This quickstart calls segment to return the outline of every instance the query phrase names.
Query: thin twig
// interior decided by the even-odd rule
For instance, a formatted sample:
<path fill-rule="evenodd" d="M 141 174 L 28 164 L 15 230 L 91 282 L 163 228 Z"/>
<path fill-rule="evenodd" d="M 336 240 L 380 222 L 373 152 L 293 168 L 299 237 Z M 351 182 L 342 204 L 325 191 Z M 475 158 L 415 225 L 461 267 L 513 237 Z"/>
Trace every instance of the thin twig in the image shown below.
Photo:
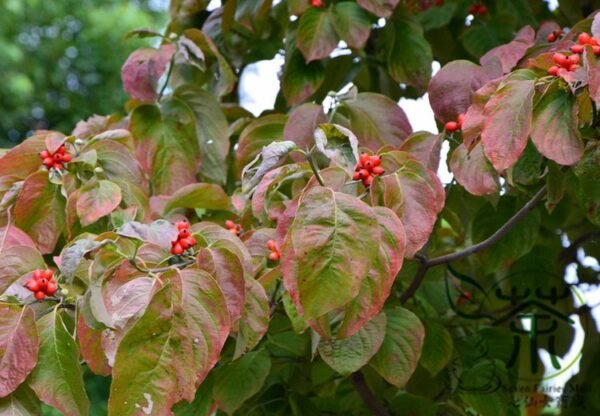
<path fill-rule="evenodd" d="M 161 100 L 169 82 L 174 64 L 174 62 L 175 54 L 174 53 L 170 60 L 168 71 L 166 75 L 165 81 L 159 93 L 157 100 L 157 102 Z"/>
<path fill-rule="evenodd" d="M 416 292 L 422 283 L 429 268 L 463 259 L 471 255 L 481 251 L 496 243 L 503 237 L 537 205 L 541 202 L 547 191 L 546 185 L 535 194 L 533 198 L 529 201 L 520 209 L 504 224 L 493 234 L 485 240 L 458 252 L 445 255 L 430 259 L 420 256 L 415 258 L 421 263 L 410 285 L 400 298 L 402 304 L 406 303 Z"/>
<path fill-rule="evenodd" d="M 350 375 L 350 379 L 354 387 L 360 396 L 367 406 L 375 416 L 390 416 L 389 411 L 385 407 L 377 398 L 369 388 L 365 381 L 364 377 L 361 372 L 356 372 Z"/>
<path fill-rule="evenodd" d="M 138 265 L 136 259 L 129 259 L 130 264 L 134 267 L 140 272 L 149 274 L 151 273 L 153 274 L 166 272 L 175 268 L 183 268 L 193 264 L 196 260 L 188 260 L 178 263 L 172 264 L 168 266 L 157 268 L 151 269 L 153 268 L 147 269 L 143 268 Z"/>
<path fill-rule="evenodd" d="M 319 170 L 310 152 L 307 152 L 306 155 L 307 160 L 312 170 L 315 175 L 317 180 L 321 186 L 325 186 L 325 184 L 319 172 Z"/>

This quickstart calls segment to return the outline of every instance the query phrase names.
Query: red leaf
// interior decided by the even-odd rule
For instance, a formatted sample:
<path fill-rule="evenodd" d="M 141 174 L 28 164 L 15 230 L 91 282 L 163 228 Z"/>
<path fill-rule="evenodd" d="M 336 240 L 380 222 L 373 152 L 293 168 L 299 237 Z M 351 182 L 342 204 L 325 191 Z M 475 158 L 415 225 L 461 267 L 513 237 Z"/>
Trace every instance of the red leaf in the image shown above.
<path fill-rule="evenodd" d="M 297 46 L 304 56 L 307 62 L 326 58 L 334 50 L 338 43 L 338 38 L 334 28 L 332 17 L 329 10 L 312 7 L 300 16 L 296 37 Z"/>
<path fill-rule="evenodd" d="M 236 346 L 234 356 L 234 360 L 254 348 L 260 341 L 268 329 L 270 318 L 270 311 L 269 300 L 264 289 L 258 281 L 251 278 L 245 279 L 245 286 L 246 294 L 243 312 L 239 324 L 239 328 L 236 340 Z"/>
<path fill-rule="evenodd" d="M 390 17 L 400 0 L 357 0 L 357 2 L 360 6 L 374 14 L 380 17 Z"/>
<path fill-rule="evenodd" d="M 130 55 L 121 70 L 121 76 L 124 88 L 127 94 L 133 98 L 143 102 L 152 102 L 156 99 L 157 95 L 156 91 L 159 80 L 176 50 L 176 46 L 171 44 L 161 45 L 160 49 L 143 48 L 135 51 Z"/>
<path fill-rule="evenodd" d="M 494 65 L 493 61 L 496 60 L 500 62 L 503 74 L 505 74 L 511 71 L 524 56 L 526 52 L 535 42 L 535 31 L 529 25 L 521 29 L 510 43 L 493 48 L 480 58 L 480 62 L 482 66 Z"/>
<path fill-rule="evenodd" d="M 83 358 L 91 370 L 96 374 L 104 376 L 109 376 L 111 372 L 111 368 L 109 364 L 106 356 L 102 347 L 103 331 L 89 327 L 85 321 L 83 314 L 78 314 L 77 327 L 77 338 Z"/>
<path fill-rule="evenodd" d="M 440 156 L 442 141 L 441 135 L 423 131 L 421 132 L 417 132 L 408 137 L 405 142 L 401 145 L 399 150 L 407 152 L 411 154 L 426 167 L 434 172 L 438 170 L 440 161 Z"/>
<path fill-rule="evenodd" d="M 0 253 L 3 249 L 7 249 L 14 246 L 26 246 L 37 250 L 37 246 L 29 236 L 17 227 L 10 224 L 4 227 L 0 227 L 0 241 L 3 241 L 3 245 L 0 248 Z"/>
<path fill-rule="evenodd" d="M 91 180 L 82 187 L 76 205 L 77 213 L 83 226 L 92 224 L 101 218 L 109 214 L 118 207 L 121 202 L 121 190 L 117 185 L 110 181 L 106 180 L 95 181 Z"/>
<path fill-rule="evenodd" d="M 461 131 L 463 138 L 463 142 L 469 149 L 480 137 L 485 119 L 484 114 L 485 106 L 490 97 L 497 89 L 502 79 L 501 77 L 500 79 L 493 80 L 487 83 L 477 90 L 473 95 L 472 102 L 465 114 Z"/>
<path fill-rule="evenodd" d="M 449 163 L 450 169 L 457 181 L 470 193 L 474 195 L 484 195 L 496 193 L 500 190 L 498 175 L 484 154 L 482 145 L 479 142 L 469 151 L 464 144 L 459 145 L 452 154 Z"/>
<path fill-rule="evenodd" d="M 290 113 L 284 128 L 284 139 L 292 141 L 296 143 L 300 149 L 306 149 L 314 146 L 314 132 L 318 125 L 327 121 L 321 105 L 310 103 L 306 103 L 292 110 Z"/>

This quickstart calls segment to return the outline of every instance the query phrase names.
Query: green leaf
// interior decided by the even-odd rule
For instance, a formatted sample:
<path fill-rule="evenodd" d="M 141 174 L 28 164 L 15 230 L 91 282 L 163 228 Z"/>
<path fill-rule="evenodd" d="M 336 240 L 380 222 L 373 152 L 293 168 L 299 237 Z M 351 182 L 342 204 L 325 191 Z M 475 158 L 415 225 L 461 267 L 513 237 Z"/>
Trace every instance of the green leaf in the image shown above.
<path fill-rule="evenodd" d="M 5 191 L 4 186 L 18 180 L 23 180 L 41 167 L 40 152 L 45 149 L 45 140 L 48 135 L 55 135 L 63 138 L 62 134 L 55 132 L 42 132 L 34 135 L 8 151 L 1 156 L 0 163 L 0 191 Z"/>
<path fill-rule="evenodd" d="M 282 249 L 282 262 L 281 267 L 286 288 L 290 293 L 301 315 L 308 320 L 316 318 L 346 304 L 357 296 L 363 279 L 375 260 L 380 240 L 377 230 L 377 220 L 371 208 L 361 201 L 348 195 L 323 187 L 315 187 L 306 191 L 301 197 L 294 221 L 287 234 Z"/>
<path fill-rule="evenodd" d="M 16 202 L 14 210 L 15 225 L 28 234 L 36 243 L 43 255 L 52 252 L 63 230 L 65 222 L 65 199 L 60 193 L 60 188 L 49 181 L 48 171 L 39 171 L 29 176 L 25 181 Z"/>
<path fill-rule="evenodd" d="M 390 145 L 395 147 L 399 146 L 412 131 L 410 124 L 403 110 L 391 99 L 383 95 L 372 93 L 360 93 L 355 101 L 347 101 L 341 106 L 348 112 L 349 126 L 350 130 L 358 137 L 360 145 L 375 151 L 386 145 Z"/>
<path fill-rule="evenodd" d="M 423 416 L 437 416 L 438 414 L 435 403 L 431 399 L 401 391 L 397 396 L 392 399 L 390 403 L 390 409 L 396 414 L 402 415 Z M 449 415 L 452 413 L 446 413 Z"/>
<path fill-rule="evenodd" d="M 22 384 L 19 388 L 10 395 L 0 399 L 0 414 L 15 416 L 33 416 L 42 414 L 39 400 L 33 391 L 31 390 L 27 384 Z"/>
<path fill-rule="evenodd" d="M 470 152 L 465 145 L 461 143 L 454 151 L 450 157 L 449 166 L 451 171 L 458 183 L 464 187 L 468 192 L 474 195 L 484 195 L 497 193 L 500 189 L 499 178 L 497 173 L 485 156 L 483 152 L 483 147 L 479 141 Z"/>
<path fill-rule="evenodd" d="M 190 112 L 202 163 L 200 167 L 200 176 L 208 181 L 224 185 L 224 179 L 226 175 L 226 160 L 229 150 L 229 141 L 228 124 L 217 100 L 209 93 L 193 85 L 188 84 L 177 88 L 174 93 L 174 97 L 182 101 Z"/>
<path fill-rule="evenodd" d="M 37 321 L 40 341 L 38 364 L 31 374 L 30 385 L 40 399 L 45 403 L 56 408 L 66 416 L 87 415 L 89 411 L 89 403 L 84 384 L 82 370 L 79 360 L 79 348 L 68 328 L 73 328 L 72 318 L 65 312 L 61 312 L 56 306 L 51 312 Z"/>
<path fill-rule="evenodd" d="M 245 167 L 242 173 L 242 192 L 250 192 L 261 180 L 264 176 L 286 158 L 290 152 L 297 149 L 297 145 L 292 141 L 277 141 L 269 144 L 261 149 L 260 162 L 257 167 L 256 165 L 257 159 Z"/>
<path fill-rule="evenodd" d="M 307 62 L 327 58 L 336 47 L 338 43 L 338 38 L 334 28 L 333 21 L 330 11 L 326 9 L 311 7 L 300 17 L 297 32 L 297 46 L 304 56 Z"/>
<path fill-rule="evenodd" d="M 434 377 L 447 366 L 452 358 L 454 347 L 452 337 L 445 327 L 435 322 L 428 321 L 424 321 L 425 335 L 420 364 Z"/>
<path fill-rule="evenodd" d="M 284 96 L 289 105 L 295 105 L 303 102 L 312 96 L 320 87 L 325 79 L 325 69 L 321 61 L 314 61 L 307 63 L 302 54 L 297 48 L 291 47 L 287 54 L 281 80 L 281 88 Z"/>
<path fill-rule="evenodd" d="M 236 346 L 234 356 L 235 360 L 252 349 L 257 345 L 268 330 L 270 318 L 270 309 L 269 300 L 264 289 L 258 281 L 248 277 L 245 282 L 245 301 L 238 332 L 236 340 Z"/>
<path fill-rule="evenodd" d="M 387 53 L 388 71 L 394 80 L 414 87 L 420 92 L 425 92 L 430 81 L 432 72 L 431 67 L 433 59 L 431 48 L 423 34 L 423 30 L 417 20 L 411 15 L 407 13 L 402 13 L 401 16 L 396 16 L 386 24 Z"/>
<path fill-rule="evenodd" d="M 399 388 L 403 388 L 406 384 L 415 370 L 420 357 L 425 333 L 423 326 L 418 317 L 408 310 L 398 306 L 385 311 L 387 318 L 387 326 L 384 339 L 380 349 L 370 362 L 370 365 L 388 382 Z"/>
<path fill-rule="evenodd" d="M 173 405 L 183 399 L 190 401 L 194 399 L 196 389 L 216 362 L 229 331 L 229 318 L 224 298 L 216 282 L 207 274 L 199 270 L 188 269 L 163 274 L 161 279 L 167 283 L 154 294 L 144 313 L 125 335 L 118 346 L 113 372 L 109 405 L 109 415 L 139 415 L 140 409 L 147 414 L 167 414 Z"/>
<path fill-rule="evenodd" d="M 389 17 L 397 6 L 400 0 L 357 0 L 357 2 L 360 6 L 374 14 L 380 17 Z"/>
<path fill-rule="evenodd" d="M 26 246 L 11 246 L 0 251 L 0 294 L 4 293 L 13 283 L 23 276 L 37 269 L 45 269 L 46 265 L 42 256 L 36 249 Z"/>
<path fill-rule="evenodd" d="M 217 403 L 218 407 L 228 414 L 233 414 L 243 403 L 261 390 L 270 371 L 271 367 L 271 362 L 268 350 L 264 349 L 260 351 L 251 352 L 219 369 L 215 371 L 214 398 Z"/>
<path fill-rule="evenodd" d="M 163 209 L 166 214 L 175 209 L 182 208 L 189 208 L 187 209 L 200 208 L 210 210 L 229 210 L 231 206 L 229 198 L 220 186 L 214 184 L 204 183 L 198 183 L 185 186 L 173 194 Z"/>
<path fill-rule="evenodd" d="M 386 335 L 386 314 L 382 313 L 376 316 L 357 332 L 353 335 L 344 339 L 321 339 L 318 347 L 319 355 L 329 366 L 342 375 L 348 375 L 357 371 L 369 362 L 381 347 Z"/>
<path fill-rule="evenodd" d="M 451 20 L 457 8 L 457 3 L 451 2 L 444 2 L 444 4 L 440 6 L 432 7 L 418 14 L 418 18 L 424 30 L 427 31 L 434 29 L 441 28 L 447 25 Z"/>
<path fill-rule="evenodd" d="M 63 276 L 68 279 L 72 279 L 80 264 L 86 254 L 103 246 L 112 242 L 112 240 L 106 239 L 102 241 L 96 241 L 92 239 L 82 238 L 62 249 L 60 256 L 60 264 L 59 268 Z"/>
<path fill-rule="evenodd" d="M 354 2 L 348 1 L 344 1 L 335 4 L 332 13 L 332 19 L 335 30 L 340 38 L 353 48 L 363 48 L 368 40 L 371 28 L 371 19 L 368 13 Z"/>
<path fill-rule="evenodd" d="M 587 148 L 581 161 L 574 167 L 574 172 L 577 178 L 577 185 L 575 188 L 575 193 L 579 202 L 587 216 L 587 218 L 595 224 L 600 224 L 600 188 L 597 186 L 600 180 L 600 167 L 598 163 L 600 155 L 600 150 L 597 145 L 592 145 Z"/>
<path fill-rule="evenodd" d="M 502 171 L 512 166 L 520 157 L 526 146 L 532 122 L 533 97 L 535 90 L 535 80 L 509 80 L 499 88 L 486 105 L 484 111 L 485 119 L 481 136 L 485 154 L 497 171 Z"/>
<path fill-rule="evenodd" d="M 17 305 L 0 304 L 0 349 L 0 391 L 0 397 L 4 397 L 14 392 L 25 380 L 36 364 L 38 356 L 38 336 L 33 309 L 27 306 L 21 307 Z"/>
<path fill-rule="evenodd" d="M 118 207 L 121 202 L 121 190 L 117 185 L 110 181 L 106 180 L 95 181 L 91 180 L 82 187 L 76 205 L 77 213 L 80 219 L 81 224 L 85 226 L 92 224 L 101 218 L 109 214 Z"/>
<path fill-rule="evenodd" d="M 578 109 L 576 97 L 569 92 L 558 88 L 546 92 L 536 104 L 533 113 L 533 119 L 531 133 L 531 138 L 538 151 L 544 156 L 554 161 L 560 165 L 573 165 L 579 161 L 583 155 L 584 145 L 579 132 Z"/>
<path fill-rule="evenodd" d="M 237 175 L 241 174 L 243 168 L 255 158 L 257 154 L 261 152 L 262 148 L 275 141 L 280 141 L 283 137 L 284 128 L 287 118 L 285 115 L 274 114 L 261 117 L 255 120 L 247 126 L 240 135 L 238 146 L 235 156 L 235 164 Z"/>

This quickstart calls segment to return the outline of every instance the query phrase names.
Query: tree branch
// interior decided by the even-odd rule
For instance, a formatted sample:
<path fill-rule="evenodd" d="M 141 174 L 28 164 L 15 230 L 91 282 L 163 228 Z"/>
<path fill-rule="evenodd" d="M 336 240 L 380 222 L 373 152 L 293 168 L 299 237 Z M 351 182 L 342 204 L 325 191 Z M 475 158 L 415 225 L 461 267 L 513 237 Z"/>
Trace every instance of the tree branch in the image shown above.
<path fill-rule="evenodd" d="M 377 399 L 367 385 L 363 376 L 361 372 L 356 372 L 350 375 L 350 379 L 354 387 L 360 396 L 367 406 L 375 416 L 390 416 L 390 414 L 383 404 Z"/>
<path fill-rule="evenodd" d="M 547 191 L 546 186 L 543 186 L 536 194 L 503 225 L 493 234 L 486 239 L 461 251 L 429 259 L 422 257 L 416 257 L 420 261 L 420 265 L 410 285 L 400 298 L 400 302 L 403 304 L 409 300 L 419 288 L 425 277 L 426 273 L 429 268 L 459 260 L 460 260 L 485 249 L 499 241 L 503 237 L 520 221 L 538 204 L 541 202 Z"/>

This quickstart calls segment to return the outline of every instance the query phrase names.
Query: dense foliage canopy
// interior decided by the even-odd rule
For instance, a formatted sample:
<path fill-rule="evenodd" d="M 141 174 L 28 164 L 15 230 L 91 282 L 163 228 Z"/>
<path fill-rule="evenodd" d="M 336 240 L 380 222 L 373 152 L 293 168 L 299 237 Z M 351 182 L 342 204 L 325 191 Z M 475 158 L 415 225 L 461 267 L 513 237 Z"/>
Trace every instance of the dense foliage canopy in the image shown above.
<path fill-rule="evenodd" d="M 600 16 L 594 17 L 594 4 L 562 1 L 555 11 L 538 1 L 320 0 L 229 0 L 208 12 L 206 1 L 172 0 L 166 32 L 141 29 L 131 35 L 159 39 L 158 47 L 134 50 L 121 68 L 127 115 L 94 116 L 78 123 L 70 134 L 41 130 L 0 158 L 0 414 L 40 414 L 40 402 L 69 416 L 90 414 L 103 406 L 87 399 L 83 369 L 111 379 L 108 415 L 336 415 L 481 415 L 598 414 L 599 333 L 581 290 L 598 283 L 594 258 L 600 257 L 600 154 L 598 137 L 600 92 Z M 282 53 L 285 59 L 275 109 L 255 117 L 239 105 L 239 76 L 249 65 Z M 415 132 L 396 100 L 427 93 L 441 133 Z M 575 365 L 564 358 L 581 334 L 579 372 L 558 395 L 542 388 Z M 445 186 L 437 175 L 443 142 L 451 149 L 447 161 L 455 179 Z M 443 66 L 432 79 L 433 59 Z"/>

